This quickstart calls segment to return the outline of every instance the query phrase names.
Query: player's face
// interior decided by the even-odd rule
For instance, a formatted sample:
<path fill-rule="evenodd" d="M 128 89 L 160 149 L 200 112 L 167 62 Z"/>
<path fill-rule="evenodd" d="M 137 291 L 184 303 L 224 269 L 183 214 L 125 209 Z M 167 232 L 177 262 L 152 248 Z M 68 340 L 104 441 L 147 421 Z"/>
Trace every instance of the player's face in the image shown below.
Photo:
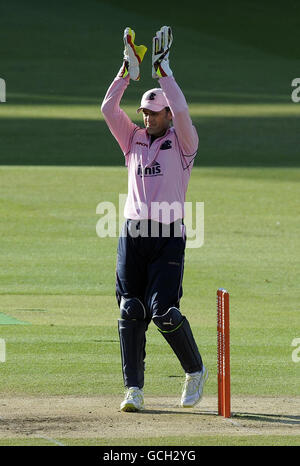
<path fill-rule="evenodd" d="M 156 137 L 160 137 L 164 135 L 166 131 L 169 127 L 172 119 L 172 115 L 170 111 L 164 109 L 158 112 L 155 112 L 147 109 L 143 109 L 143 114 L 144 124 L 146 128 L 148 134 Z"/>

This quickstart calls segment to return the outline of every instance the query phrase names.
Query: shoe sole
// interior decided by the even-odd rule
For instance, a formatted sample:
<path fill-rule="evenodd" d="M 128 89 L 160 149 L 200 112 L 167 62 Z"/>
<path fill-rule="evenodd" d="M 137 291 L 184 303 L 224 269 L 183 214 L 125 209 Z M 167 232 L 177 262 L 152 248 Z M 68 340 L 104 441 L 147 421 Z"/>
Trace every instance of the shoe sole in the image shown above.
<path fill-rule="evenodd" d="M 125 404 L 125 405 L 120 407 L 120 410 L 124 412 L 137 412 L 143 409 L 141 406 L 141 408 L 137 408 L 134 404 L 128 403 L 129 404 Z"/>
<path fill-rule="evenodd" d="M 202 399 L 203 395 L 203 391 L 204 385 L 208 378 L 208 371 L 205 367 L 205 370 L 203 384 L 202 389 L 202 393 L 198 400 L 195 403 L 191 404 L 181 404 L 181 407 L 186 408 L 192 408 L 198 404 Z"/>

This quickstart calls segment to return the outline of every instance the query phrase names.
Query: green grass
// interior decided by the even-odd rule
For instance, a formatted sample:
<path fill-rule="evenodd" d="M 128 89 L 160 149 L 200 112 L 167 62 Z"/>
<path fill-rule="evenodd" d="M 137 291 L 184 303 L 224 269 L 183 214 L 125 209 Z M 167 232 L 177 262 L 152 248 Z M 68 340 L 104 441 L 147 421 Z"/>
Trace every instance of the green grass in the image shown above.
<path fill-rule="evenodd" d="M 109 191 L 117 179 L 120 192 L 126 192 L 126 173 L 124 168 L 100 168 L 2 167 L 0 171 L 1 217 L 6 220 L 0 224 L 1 241 L 0 312 L 32 325 L 4 326 L 0 327 L 0 336 L 7 342 L 7 362 L 2 365 L 1 391 L 5 393 L 72 394 L 120 393 L 122 389 L 119 359 L 119 347 L 116 323 L 118 313 L 114 295 L 114 273 L 116 257 L 117 238 L 99 238 L 96 234 L 96 224 L 100 216 L 95 214 L 98 202 L 105 200 L 115 203 L 118 212 L 118 195 Z M 216 369 L 216 328 L 215 291 L 220 286 L 229 288 L 231 300 L 232 389 L 235 394 L 279 395 L 298 395 L 298 368 L 291 358 L 291 341 L 299 336 L 297 291 L 297 249 L 299 221 L 297 200 L 299 196 L 298 171 L 286 169 L 248 169 L 194 168 L 187 200 L 205 202 L 205 240 L 202 249 L 187 249 L 182 310 L 189 317 L 204 358 L 213 374 Z M 162 382 L 172 395 L 180 390 L 181 378 L 171 377 L 182 373 L 179 364 L 152 324 L 148 330 L 147 393 L 160 394 Z M 207 385 L 207 394 L 216 394 L 216 381 L 212 376 Z M 118 381 L 113 384 L 108 383 L 111 378 Z M 165 356 L 162 363 L 160 356 L 163 352 Z"/>
<path fill-rule="evenodd" d="M 45 437 L 43 438 L 24 438 L 0 440 L 0 446 L 55 446 L 58 442 L 66 446 L 98 446 L 105 447 L 122 446 L 126 447 L 133 446 L 141 446 L 149 447 L 148 451 L 152 451 L 150 447 L 157 446 L 174 446 L 183 447 L 188 445 L 189 447 L 218 446 L 299 446 L 299 436 L 288 435 L 283 438 L 275 435 L 265 436 L 252 435 L 248 436 L 239 436 L 231 435 L 225 436 L 205 435 L 200 436 L 178 437 L 169 437 L 167 442 L 165 438 L 146 438 L 137 440 L 131 439 L 122 440 L 114 438 L 108 439 L 90 439 L 62 438 L 58 440 Z M 188 451 L 193 451 L 190 447 Z M 102 450 L 103 454 L 107 450 Z"/>
<path fill-rule="evenodd" d="M 216 323 L 215 292 L 219 286 L 229 288 L 231 299 L 232 392 L 236 394 L 294 396 L 299 394 L 299 365 L 292 362 L 292 340 L 300 335 L 299 320 L 299 140 L 300 105 L 291 102 L 291 81 L 299 75 L 299 2 L 287 0 L 282 7 L 262 1 L 258 4 L 246 0 L 205 4 L 192 0 L 184 10 L 181 2 L 173 1 L 171 10 L 167 4 L 154 9 L 113 0 L 59 1 L 46 2 L 12 0 L 0 6 L 1 73 L 7 85 L 7 102 L 0 105 L 1 148 L 0 157 L 0 312 L 27 325 L 0 325 L 0 337 L 6 340 L 7 361 L 1 365 L 0 394 L 94 394 L 123 393 L 116 322 L 118 313 L 114 296 L 114 280 L 117 238 L 98 238 L 96 233 L 98 202 L 109 201 L 118 206 L 118 194 L 127 192 L 126 172 L 118 145 L 112 138 L 100 113 L 100 104 L 108 86 L 121 65 L 123 49 L 122 33 L 127 24 L 135 29 L 138 42 L 150 47 L 143 63 L 141 81 L 130 84 L 122 101 L 123 107 L 139 125 L 142 120 L 135 114 L 142 92 L 158 84 L 151 77 L 151 37 L 162 24 L 170 24 L 175 35 L 170 58 L 175 77 L 185 93 L 201 141 L 186 200 L 205 202 L 205 242 L 201 249 L 187 249 L 182 309 L 189 318 L 205 361 L 212 375 L 207 384 L 207 394 L 216 394 Z M 180 366 L 152 324 L 148 332 L 146 385 L 148 393 L 160 395 L 162 385 L 173 395 L 181 389 Z M 188 444 L 295 444 L 298 440 L 292 436 L 205 437 L 182 438 Z M 47 439 L 7 439 L 0 442 L 4 444 L 48 444 Z M 178 445 L 178 438 L 161 438 L 157 442 Z M 97 444 L 97 439 L 86 439 L 87 446 Z M 66 439 L 66 444 L 77 444 L 83 441 Z M 141 439 L 147 445 L 153 439 Z"/>
<path fill-rule="evenodd" d="M 204 2 L 200 3 L 196 0 L 191 0 L 184 8 L 181 2 L 175 0 L 170 9 L 168 4 L 161 4 L 159 9 L 147 9 L 147 17 L 151 17 L 157 24 L 171 24 L 191 30 L 193 34 L 206 34 L 229 42 L 241 44 L 247 50 L 259 50 L 278 56 L 293 58 L 300 58 L 299 50 L 296 44 L 299 33 L 300 24 L 299 13 L 299 3 L 295 0 L 288 0 L 284 2 L 273 3 L 271 9 L 269 0 L 263 0 L 259 2 L 251 2 L 247 0 L 231 0 L 226 3 L 218 0 L 213 3 Z M 128 4 L 126 10 L 144 15 L 144 4 Z M 105 2 L 121 8 L 124 4 L 122 0 L 105 0 Z M 98 4 L 104 2 L 99 0 Z"/>
<path fill-rule="evenodd" d="M 146 43 L 149 48 L 141 68 L 141 81 L 131 83 L 121 102 L 137 123 L 141 122 L 134 112 L 144 91 L 158 84 L 151 77 L 151 41 L 154 33 L 163 23 L 170 22 L 174 31 L 174 43 L 170 57 L 172 69 L 190 104 L 194 122 L 200 134 L 201 157 L 195 163 L 202 166 L 299 166 L 298 137 L 300 106 L 291 101 L 291 82 L 299 73 L 299 6 L 296 1 L 288 0 L 281 9 L 262 1 L 257 6 L 248 1 L 216 2 L 210 6 L 193 0 L 185 10 L 180 2 L 172 2 L 172 10 L 162 5 L 154 12 L 145 10 L 143 5 L 129 5 L 119 1 L 105 1 L 87 0 L 84 5 L 80 1 L 42 3 L 35 0 L 26 1 L 12 0 L 1 7 L 0 24 L 0 40 L 6 44 L 1 55 L 1 75 L 7 83 L 7 102 L 0 107 L 1 138 L 0 165 L 107 165 L 120 165 L 118 144 L 113 140 L 100 114 L 100 104 L 110 83 L 121 66 L 123 45 L 122 34 L 127 24 L 136 30 L 137 43 Z"/>

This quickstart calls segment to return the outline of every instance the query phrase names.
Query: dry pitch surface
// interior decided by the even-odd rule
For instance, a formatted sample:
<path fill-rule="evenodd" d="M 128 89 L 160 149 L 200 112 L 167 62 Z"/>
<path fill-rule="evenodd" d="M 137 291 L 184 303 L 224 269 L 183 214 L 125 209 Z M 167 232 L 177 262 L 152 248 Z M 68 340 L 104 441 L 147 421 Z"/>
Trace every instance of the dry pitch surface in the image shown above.
<path fill-rule="evenodd" d="M 300 419 L 300 397 L 253 397 L 245 396 L 233 397 L 232 402 L 233 415 L 229 420 L 218 416 L 216 411 L 217 401 L 216 397 L 210 396 L 204 396 L 202 402 L 196 408 L 185 410 L 179 407 L 177 397 L 156 397 L 150 396 L 145 398 L 145 409 L 139 413 L 123 413 L 118 410 L 121 397 L 95 396 L 50 396 L 46 397 L 12 396 L 3 396 L 0 402 L 0 438 L 40 438 L 50 440 L 59 445 L 59 439 L 78 438 L 86 439 L 91 438 L 103 439 L 116 438 L 120 439 L 120 445 L 128 439 L 133 439 L 155 437 L 211 435 L 299 435 Z"/>

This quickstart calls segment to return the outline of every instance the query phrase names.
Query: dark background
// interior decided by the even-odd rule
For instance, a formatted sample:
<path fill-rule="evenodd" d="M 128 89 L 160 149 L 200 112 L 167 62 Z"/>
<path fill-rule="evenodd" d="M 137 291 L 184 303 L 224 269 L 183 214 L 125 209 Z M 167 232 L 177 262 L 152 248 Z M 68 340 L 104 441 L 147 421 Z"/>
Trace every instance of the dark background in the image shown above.
<path fill-rule="evenodd" d="M 141 79 L 137 84 L 132 81 L 122 101 L 123 105 L 137 106 L 144 90 L 157 86 L 157 81 L 151 78 L 151 45 L 153 33 L 165 24 L 172 26 L 175 37 L 169 60 L 175 76 L 192 107 L 198 104 L 205 110 L 206 106 L 217 106 L 212 115 L 192 116 L 200 138 L 199 156 L 195 164 L 206 166 L 299 166 L 300 105 L 291 102 L 292 80 L 300 75 L 300 2 L 289 0 L 283 2 L 257 1 L 202 2 L 193 0 L 188 2 L 131 3 L 115 0 L 106 1 L 90 0 L 82 1 L 54 0 L 48 3 L 35 0 L 7 0 L 0 3 L 0 76 L 6 80 L 8 102 L 0 104 L 0 165 L 123 165 L 120 149 L 111 136 L 100 114 L 100 105 L 107 88 L 121 66 L 123 54 L 123 30 L 128 25 L 136 31 L 136 43 L 148 45 L 148 51 L 141 68 Z M 37 109 L 49 106 L 49 116 L 54 105 L 74 112 L 74 117 L 20 117 L 20 109 Z M 84 114 L 84 107 L 89 105 L 100 118 L 87 119 Z M 251 115 L 247 109 L 241 117 L 238 109 L 245 104 L 251 106 Z M 234 106 L 228 116 L 224 116 L 224 105 Z M 142 124 L 140 117 L 134 116 L 138 124 Z M 268 106 L 265 114 L 263 105 Z"/>

